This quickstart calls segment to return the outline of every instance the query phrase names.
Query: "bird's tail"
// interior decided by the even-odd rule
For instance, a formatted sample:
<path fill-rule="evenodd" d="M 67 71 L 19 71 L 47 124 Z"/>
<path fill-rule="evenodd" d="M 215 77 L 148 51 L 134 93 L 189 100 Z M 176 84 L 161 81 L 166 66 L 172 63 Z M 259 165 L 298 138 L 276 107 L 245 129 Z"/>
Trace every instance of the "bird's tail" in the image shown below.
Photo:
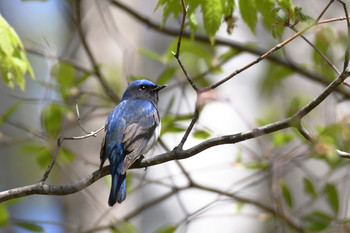
<path fill-rule="evenodd" d="M 120 203 L 124 201 L 126 197 L 126 174 L 124 174 L 122 175 L 117 173 L 116 169 L 112 169 L 112 182 L 111 189 L 108 202 L 109 206 L 113 206 L 116 202 Z"/>

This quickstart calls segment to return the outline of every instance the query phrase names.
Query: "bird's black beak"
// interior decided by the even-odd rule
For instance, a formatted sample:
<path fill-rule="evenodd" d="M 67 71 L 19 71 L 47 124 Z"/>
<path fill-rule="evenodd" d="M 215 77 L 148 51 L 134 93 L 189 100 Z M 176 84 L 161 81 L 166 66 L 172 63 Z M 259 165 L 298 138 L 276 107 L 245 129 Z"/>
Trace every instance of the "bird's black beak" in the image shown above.
<path fill-rule="evenodd" d="M 153 91 L 156 91 L 157 92 L 165 88 L 167 85 L 166 84 L 164 85 L 157 85 L 154 89 L 153 87 Z"/>

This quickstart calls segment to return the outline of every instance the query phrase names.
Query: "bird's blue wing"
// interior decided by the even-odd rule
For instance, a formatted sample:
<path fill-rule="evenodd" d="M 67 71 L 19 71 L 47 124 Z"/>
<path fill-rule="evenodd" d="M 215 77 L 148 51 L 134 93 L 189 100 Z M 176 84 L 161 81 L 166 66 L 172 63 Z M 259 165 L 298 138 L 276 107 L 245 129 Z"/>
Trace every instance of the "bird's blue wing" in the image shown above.
<path fill-rule="evenodd" d="M 122 169 L 121 174 L 124 174 L 128 168 L 132 165 L 136 159 L 138 159 L 140 155 L 145 148 L 149 140 L 152 136 L 156 128 L 159 124 L 160 120 L 158 111 L 151 102 L 143 100 L 131 100 L 130 109 L 129 113 L 132 112 L 128 117 L 126 126 L 124 131 L 123 142 L 124 148 L 127 152 Z"/>

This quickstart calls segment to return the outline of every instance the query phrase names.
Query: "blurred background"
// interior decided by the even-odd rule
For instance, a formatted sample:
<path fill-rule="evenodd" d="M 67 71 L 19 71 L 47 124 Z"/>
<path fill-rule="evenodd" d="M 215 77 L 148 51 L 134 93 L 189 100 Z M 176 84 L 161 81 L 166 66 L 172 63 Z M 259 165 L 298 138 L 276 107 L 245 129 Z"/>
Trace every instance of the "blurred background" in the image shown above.
<path fill-rule="evenodd" d="M 131 169 L 128 174 L 128 195 L 126 201 L 111 208 L 107 203 L 110 185 L 110 176 L 104 177 L 82 191 L 66 196 L 32 195 L 0 204 L 0 232 L 172 232 L 349 232 L 347 225 L 348 216 L 349 176 L 348 161 L 339 157 L 335 149 L 350 151 L 349 103 L 350 89 L 344 85 L 303 119 L 304 126 L 318 139 L 314 144 L 308 143 L 296 130 L 288 129 L 236 144 L 213 147 L 185 160 L 172 161 L 143 169 Z M 168 87 L 160 93 L 159 109 L 162 117 L 162 135 L 159 142 L 146 156 L 151 156 L 171 150 L 177 146 L 190 122 L 195 108 L 196 95 L 170 51 L 175 51 L 182 15 L 169 6 L 176 1 L 114 1 L 102 0 L 66 1 L 58 0 L 36 1 L 2 0 L 0 4 L 0 14 L 16 31 L 22 42 L 36 79 L 27 78 L 24 92 L 17 87 L 12 90 L 1 82 L 0 89 L 0 115 L 15 105 L 15 111 L 0 126 L 0 191 L 39 182 L 55 151 L 58 136 L 78 136 L 86 134 L 79 125 L 76 110 L 78 104 L 82 125 L 89 133 L 104 125 L 108 115 L 117 104 L 128 83 L 143 76 L 159 84 L 167 83 Z M 338 74 L 315 51 L 304 39 L 298 38 L 277 52 L 241 73 L 222 85 L 204 94 L 200 109 L 200 117 L 184 146 L 187 149 L 207 139 L 246 131 L 290 116 L 318 95 Z M 228 21 L 222 19 L 214 44 L 210 44 L 202 15 L 205 11 L 198 7 L 193 14 L 199 26 L 195 32 L 186 27 L 185 34 L 193 33 L 191 38 L 183 38 L 180 56 L 189 74 L 201 88 L 217 82 L 256 59 L 260 55 L 294 34 L 293 30 L 287 28 L 277 37 L 267 27 L 260 8 L 254 32 L 242 17 L 243 2 L 237 0 L 233 14 L 234 25 L 232 34 L 228 33 Z M 74 184 L 98 169 L 100 148 L 104 131 L 83 140 L 64 141 L 56 163 L 46 183 L 55 185 Z M 339 70 L 343 68 L 344 52 L 348 43 L 346 21 L 335 20 L 335 22 L 319 25 L 304 35 L 324 53 Z M 293 1 L 294 6 L 301 7 L 303 14 L 316 19 L 329 1 Z M 332 4 L 321 19 L 330 19 L 344 16 L 342 5 L 337 2 Z M 173 14 L 165 20 L 163 15 L 170 10 Z M 277 14 L 282 18 L 287 16 L 281 11 Z M 202 186 L 191 186 L 191 180 Z"/>

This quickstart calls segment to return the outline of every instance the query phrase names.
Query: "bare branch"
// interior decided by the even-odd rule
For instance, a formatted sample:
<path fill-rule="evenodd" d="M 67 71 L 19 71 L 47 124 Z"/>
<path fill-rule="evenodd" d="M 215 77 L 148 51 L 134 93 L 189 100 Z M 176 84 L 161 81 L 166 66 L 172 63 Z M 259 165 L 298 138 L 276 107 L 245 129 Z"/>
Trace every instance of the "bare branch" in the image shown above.
<path fill-rule="evenodd" d="M 48 185 L 42 182 L 26 186 L 15 188 L 0 192 L 0 203 L 9 200 L 22 197 L 27 196 L 38 194 L 43 195 L 66 195 L 78 192 L 87 187 L 102 177 L 108 175 L 110 172 L 110 167 L 106 165 L 102 170 L 98 170 L 74 184 L 70 185 Z"/>

